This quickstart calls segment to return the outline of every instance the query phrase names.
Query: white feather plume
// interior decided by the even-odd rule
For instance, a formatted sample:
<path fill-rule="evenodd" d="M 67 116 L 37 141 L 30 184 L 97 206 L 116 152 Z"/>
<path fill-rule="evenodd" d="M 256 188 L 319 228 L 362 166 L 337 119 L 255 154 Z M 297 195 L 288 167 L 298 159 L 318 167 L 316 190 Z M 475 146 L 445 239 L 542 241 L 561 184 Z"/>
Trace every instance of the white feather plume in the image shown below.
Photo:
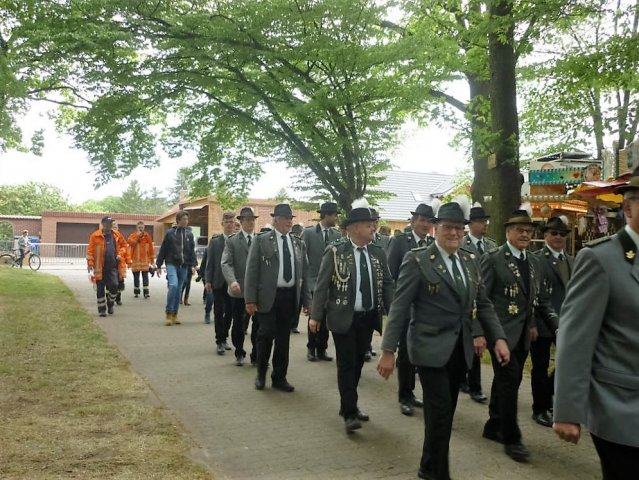
<path fill-rule="evenodd" d="M 435 216 L 437 216 L 439 208 L 441 207 L 441 200 L 437 198 L 433 198 L 430 204 L 430 205 L 432 209 Z"/>
<path fill-rule="evenodd" d="M 457 195 L 450 201 L 457 203 L 460 207 L 464 215 L 464 219 L 468 219 L 470 215 L 471 204 L 470 201 L 468 197 L 464 195 Z"/>
<path fill-rule="evenodd" d="M 476 202 L 472 204 L 472 207 L 475 208 L 483 208 L 482 204 L 480 202 Z"/>
<path fill-rule="evenodd" d="M 569 222 L 568 218 L 564 215 L 560 215 L 558 218 L 568 227 L 569 227 Z"/>
<path fill-rule="evenodd" d="M 357 199 L 352 202 L 351 207 L 352 209 L 361 208 L 370 208 L 370 206 L 368 202 L 364 197 Z"/>
<path fill-rule="evenodd" d="M 532 217 L 533 213 L 532 206 L 528 201 L 520 206 L 520 210 L 522 210 L 526 211 L 529 217 Z"/>

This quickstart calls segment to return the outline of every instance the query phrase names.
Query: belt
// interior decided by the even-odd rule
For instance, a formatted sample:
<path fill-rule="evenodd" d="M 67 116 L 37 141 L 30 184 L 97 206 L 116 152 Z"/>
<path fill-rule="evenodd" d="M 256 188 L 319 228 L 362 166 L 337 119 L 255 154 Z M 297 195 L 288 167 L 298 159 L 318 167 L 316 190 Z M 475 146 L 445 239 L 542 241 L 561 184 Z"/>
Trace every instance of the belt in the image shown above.
<path fill-rule="evenodd" d="M 291 286 L 293 287 L 278 287 L 277 286 L 276 291 L 281 292 L 288 292 L 296 288 L 294 287 L 296 286 Z"/>
<path fill-rule="evenodd" d="M 354 311 L 354 315 L 353 313 L 354 318 L 359 318 L 367 316 L 376 312 L 376 309 L 370 309 L 372 310 L 364 311 Z"/>

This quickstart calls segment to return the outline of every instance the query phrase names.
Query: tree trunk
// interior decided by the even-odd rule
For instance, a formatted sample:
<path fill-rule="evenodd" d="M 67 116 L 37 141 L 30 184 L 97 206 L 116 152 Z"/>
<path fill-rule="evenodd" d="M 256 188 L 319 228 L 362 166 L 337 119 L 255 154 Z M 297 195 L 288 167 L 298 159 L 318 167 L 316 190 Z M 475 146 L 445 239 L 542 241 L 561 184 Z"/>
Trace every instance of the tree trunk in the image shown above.
<path fill-rule="evenodd" d="M 490 82 L 487 80 L 478 80 L 474 75 L 467 75 L 470 93 L 470 98 L 467 113 L 471 128 L 472 156 L 473 163 L 474 177 L 471 189 L 472 202 L 478 202 L 485 206 L 486 202 L 485 197 L 490 196 L 491 189 L 489 172 L 488 167 L 488 156 L 483 139 L 487 138 L 487 135 L 489 127 L 481 113 L 476 111 L 482 102 L 488 101 L 490 94 Z"/>
<path fill-rule="evenodd" d="M 514 48 L 514 21 L 512 13 L 513 3 L 508 0 L 493 0 L 490 4 L 489 11 L 494 20 L 493 24 L 501 27 L 499 31 L 494 30 L 489 33 L 490 97 L 492 125 L 492 130 L 495 135 L 494 152 L 496 158 L 495 167 L 488 171 L 492 181 L 492 201 L 487 203 L 486 207 L 492 216 L 492 233 L 501 243 L 505 238 L 503 224 L 520 204 L 521 198 L 521 175 L 519 167 L 519 135 L 516 93 L 516 77 L 515 73 L 516 59 Z"/>

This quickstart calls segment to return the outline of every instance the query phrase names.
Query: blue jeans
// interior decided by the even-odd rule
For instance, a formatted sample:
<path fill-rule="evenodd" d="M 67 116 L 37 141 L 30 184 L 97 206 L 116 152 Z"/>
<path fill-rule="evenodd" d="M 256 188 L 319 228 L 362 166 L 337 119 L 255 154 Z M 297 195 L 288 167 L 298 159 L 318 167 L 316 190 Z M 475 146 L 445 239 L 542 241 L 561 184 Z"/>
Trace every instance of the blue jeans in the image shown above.
<path fill-rule="evenodd" d="M 181 291 L 187 276 L 188 266 L 184 265 L 178 266 L 171 264 L 167 264 L 166 267 L 168 286 L 166 309 L 164 310 L 167 312 L 178 312 Z"/>

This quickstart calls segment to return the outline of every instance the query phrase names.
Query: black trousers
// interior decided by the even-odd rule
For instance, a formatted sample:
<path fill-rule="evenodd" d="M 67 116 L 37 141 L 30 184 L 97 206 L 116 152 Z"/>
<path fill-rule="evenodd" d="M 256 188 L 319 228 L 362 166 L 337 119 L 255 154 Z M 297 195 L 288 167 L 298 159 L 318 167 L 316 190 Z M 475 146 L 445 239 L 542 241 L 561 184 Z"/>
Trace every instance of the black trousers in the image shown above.
<path fill-rule="evenodd" d="M 307 328 L 308 336 L 307 348 L 315 352 L 324 352 L 328 349 L 329 331 L 325 322 L 321 322 L 318 329 L 317 333 L 312 333 L 309 328 Z"/>
<path fill-rule="evenodd" d="M 534 413 L 539 413 L 550 410 L 552 406 L 552 398 L 554 391 L 554 371 L 549 375 L 550 352 L 552 343 L 555 341 L 553 337 L 538 337 L 536 341 L 531 343 L 530 353 L 532 362 L 531 379 L 531 383 L 533 402 L 532 408 Z"/>
<path fill-rule="evenodd" d="M 340 396 L 340 413 L 345 419 L 355 417 L 358 410 L 358 396 L 357 389 L 364 361 L 364 355 L 368 351 L 377 318 L 377 310 L 366 312 L 354 312 L 351 326 L 348 332 L 342 334 L 333 332 L 333 340 L 335 345 L 337 369 L 337 379 Z"/>
<path fill-rule="evenodd" d="M 213 305 L 214 317 L 215 337 L 216 344 L 226 342 L 232 322 L 232 309 L 231 298 L 228 293 L 226 283 L 223 288 L 213 289 Z"/>
<path fill-rule="evenodd" d="M 142 283 L 144 291 L 144 295 L 148 297 L 149 291 L 149 271 L 133 271 L 134 285 L 134 292 L 133 290 L 134 295 L 140 295 L 140 273 L 142 277 Z"/>
<path fill-rule="evenodd" d="M 424 399 L 424 416 L 425 432 L 420 469 L 434 480 L 449 480 L 449 445 L 452 429 L 453 420 L 456 408 L 460 383 L 463 373 L 467 368 L 465 361 L 463 347 L 463 338 L 461 333 L 455 347 L 447 363 L 442 367 L 417 367 L 423 391 Z"/>
<path fill-rule="evenodd" d="M 256 313 L 259 324 L 257 339 L 257 362 L 258 374 L 265 376 L 272 350 L 272 360 L 273 370 L 271 376 L 273 383 L 278 383 L 286 380 L 289 362 L 289 356 L 290 330 L 297 307 L 296 287 L 289 288 L 278 288 L 273 306 L 269 313 Z"/>
<path fill-rule="evenodd" d="M 639 447 L 634 447 L 611 442 L 591 434 L 592 439 L 600 459 L 603 477 L 603 480 L 631 480 L 636 479 L 639 471 Z"/>
<path fill-rule="evenodd" d="M 473 362 L 471 367 L 469 370 L 465 371 L 462 377 L 462 382 L 466 382 L 469 388 L 470 393 L 482 393 L 481 378 L 481 358 L 474 354 L 473 358 Z"/>
<path fill-rule="evenodd" d="M 97 300 L 98 312 L 102 313 L 106 312 L 107 306 L 113 306 L 114 302 L 116 301 L 116 297 L 118 293 L 118 284 L 107 284 L 104 280 L 100 280 L 96 282 L 96 288 Z"/>
<path fill-rule="evenodd" d="M 397 368 L 398 388 L 398 395 L 400 403 L 410 402 L 414 399 L 415 379 L 416 370 L 414 365 L 411 364 L 408 356 L 407 341 L 408 323 L 406 323 L 399 340 L 398 347 L 396 364 Z"/>
<path fill-rule="evenodd" d="M 494 375 L 489 406 L 489 419 L 484 428 L 494 433 L 501 433 L 505 444 L 511 444 L 521 441 L 521 433 L 517 421 L 517 410 L 518 392 L 522 378 L 524 365 L 528 353 L 524 347 L 524 336 L 528 333 L 524 331 L 516 347 L 511 350 L 510 361 L 507 365 L 501 366 L 498 362 L 493 351 L 490 351 Z"/>
<path fill-rule="evenodd" d="M 116 302 L 120 302 L 121 300 L 121 295 L 122 293 L 125 289 L 125 283 L 124 279 L 119 279 L 116 296 Z"/>
<path fill-rule="evenodd" d="M 231 297 L 232 315 L 231 337 L 232 343 L 235 348 L 235 356 L 246 356 L 246 352 L 244 349 L 245 332 L 247 329 L 250 318 L 245 309 L 245 302 L 243 298 L 239 298 Z M 251 335 L 251 340 L 253 348 L 253 353 L 255 350 L 255 343 L 257 336 L 257 329 L 253 328 Z"/>

